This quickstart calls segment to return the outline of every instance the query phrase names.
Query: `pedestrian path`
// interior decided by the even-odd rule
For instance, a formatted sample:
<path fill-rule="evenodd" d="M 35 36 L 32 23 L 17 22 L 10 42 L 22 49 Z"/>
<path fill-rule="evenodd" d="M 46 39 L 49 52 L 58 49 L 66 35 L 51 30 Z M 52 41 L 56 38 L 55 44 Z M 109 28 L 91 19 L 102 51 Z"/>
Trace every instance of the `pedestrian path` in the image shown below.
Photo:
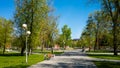
<path fill-rule="evenodd" d="M 86 60 L 86 58 L 89 58 L 85 55 L 87 54 L 82 53 L 81 50 L 73 50 L 71 51 L 64 51 L 66 52 L 60 55 L 61 56 L 56 56 L 50 59 L 51 60 L 46 60 L 42 62 L 40 62 L 37 64 L 33 65 L 27 68 L 97 68 L 95 64 L 89 60 Z"/>

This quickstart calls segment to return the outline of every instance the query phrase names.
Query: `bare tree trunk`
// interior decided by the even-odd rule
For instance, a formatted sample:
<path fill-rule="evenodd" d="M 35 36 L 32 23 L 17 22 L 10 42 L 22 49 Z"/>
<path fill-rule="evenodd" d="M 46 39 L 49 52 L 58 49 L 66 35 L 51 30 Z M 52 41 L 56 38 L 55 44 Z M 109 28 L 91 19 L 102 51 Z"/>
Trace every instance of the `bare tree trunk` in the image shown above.
<path fill-rule="evenodd" d="M 118 38 L 117 40 L 118 36 L 117 38 L 118 34 L 118 30 L 120 30 L 116 28 L 119 27 L 119 23 L 118 22 L 120 14 L 120 7 L 119 0 L 115 0 L 114 3 L 116 8 L 116 12 L 114 17 L 111 12 L 111 15 L 113 23 L 113 34 L 114 38 L 113 39 L 114 51 L 114 55 L 116 55 L 117 57 L 118 53 L 117 50 L 118 46 L 117 42 L 118 44 Z"/>
<path fill-rule="evenodd" d="M 53 47 L 51 45 L 51 52 L 53 55 Z"/>
<path fill-rule="evenodd" d="M 89 52 L 91 49 L 91 39 L 89 34 Z"/>
<path fill-rule="evenodd" d="M 6 41 L 7 36 L 6 33 L 7 29 L 5 29 L 5 34 L 4 43 L 3 52 L 4 55 L 5 51 L 6 43 L 7 39 Z M 6 25 L 5 24 L 5 26 L 6 26 Z"/>
<path fill-rule="evenodd" d="M 24 54 L 25 48 L 25 44 L 21 49 L 21 56 L 25 55 Z"/>
<path fill-rule="evenodd" d="M 3 51 L 3 56 L 5 52 L 5 46 L 4 44 Z"/>
<path fill-rule="evenodd" d="M 32 54 L 32 48 L 29 44 L 28 49 L 28 55 Z"/>
<path fill-rule="evenodd" d="M 113 27 L 113 38 L 114 36 L 113 40 L 114 50 L 114 55 L 118 55 L 117 50 L 117 33 L 116 28 L 117 30 L 116 26 L 118 25 L 114 24 Z"/>
<path fill-rule="evenodd" d="M 95 41 L 94 52 L 97 48 L 98 50 L 98 30 L 96 30 L 96 39 Z"/>
<path fill-rule="evenodd" d="M 44 45 L 42 44 L 41 50 L 43 53 L 44 47 Z"/>

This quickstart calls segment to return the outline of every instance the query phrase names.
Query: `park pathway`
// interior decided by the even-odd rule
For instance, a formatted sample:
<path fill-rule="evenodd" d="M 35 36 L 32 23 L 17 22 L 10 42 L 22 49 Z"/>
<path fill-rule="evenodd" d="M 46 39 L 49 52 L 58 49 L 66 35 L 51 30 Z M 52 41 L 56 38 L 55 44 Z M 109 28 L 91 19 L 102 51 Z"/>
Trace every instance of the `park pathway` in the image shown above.
<path fill-rule="evenodd" d="M 64 51 L 66 52 L 60 55 L 61 56 L 56 56 L 50 59 L 51 60 L 46 60 L 42 62 L 40 62 L 37 64 L 33 65 L 27 68 L 97 68 L 95 64 L 94 66 L 94 63 L 89 60 L 86 59 L 89 59 L 88 55 L 87 57 L 85 53 L 81 52 L 81 51 L 79 48 L 78 50 L 66 51 Z"/>

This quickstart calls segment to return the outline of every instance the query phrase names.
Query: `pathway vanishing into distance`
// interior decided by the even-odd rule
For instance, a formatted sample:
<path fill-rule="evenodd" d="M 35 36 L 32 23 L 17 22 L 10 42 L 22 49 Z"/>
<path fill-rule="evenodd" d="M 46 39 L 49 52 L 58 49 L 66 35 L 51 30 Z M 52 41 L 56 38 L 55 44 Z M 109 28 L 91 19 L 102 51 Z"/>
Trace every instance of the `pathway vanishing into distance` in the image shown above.
<path fill-rule="evenodd" d="M 87 59 L 91 59 L 87 56 L 86 55 L 86 54 L 80 51 L 82 51 L 80 48 L 79 50 L 65 51 L 66 52 L 60 55 L 61 56 L 56 56 L 50 59 L 51 60 L 46 60 L 42 62 L 40 62 L 37 64 L 33 65 L 27 68 L 97 68 L 95 64 L 92 62 L 90 62 L 92 61 Z"/>

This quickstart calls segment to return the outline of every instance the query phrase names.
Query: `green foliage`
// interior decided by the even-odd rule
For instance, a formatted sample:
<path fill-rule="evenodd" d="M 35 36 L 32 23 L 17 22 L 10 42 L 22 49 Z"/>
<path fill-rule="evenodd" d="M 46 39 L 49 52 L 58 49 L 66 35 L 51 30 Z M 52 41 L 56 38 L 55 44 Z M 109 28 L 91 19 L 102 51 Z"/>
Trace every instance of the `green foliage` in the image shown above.
<path fill-rule="evenodd" d="M 111 43 L 113 39 L 112 36 L 112 26 L 111 21 L 108 15 L 102 11 L 96 11 L 88 17 L 88 19 L 86 27 L 83 32 L 81 37 L 81 41 L 82 43 L 81 44 L 90 48 L 92 47 L 94 50 L 99 49 L 101 49 L 101 46 L 109 46 L 109 47 L 113 44 Z"/>
<path fill-rule="evenodd" d="M 111 35 L 112 34 L 105 34 L 107 35 L 104 34 L 101 38 L 99 43 L 100 43 L 101 46 L 112 46 L 113 45 L 113 41 L 112 43 L 113 39 Z"/>
<path fill-rule="evenodd" d="M 56 40 L 56 43 L 60 45 L 62 48 L 64 44 L 63 43 L 63 36 L 61 35 L 60 34 Z"/>
<path fill-rule="evenodd" d="M 12 36 L 13 29 L 13 25 L 12 21 L 8 20 L 7 20 L 4 18 L 0 18 L 0 46 L 3 47 L 3 54 L 4 54 L 6 47 L 10 47 L 11 46 Z"/>
<path fill-rule="evenodd" d="M 71 29 L 67 27 L 69 26 L 65 25 L 64 25 L 62 29 L 62 34 L 64 38 L 64 40 L 68 40 L 71 39 Z"/>
<path fill-rule="evenodd" d="M 107 13 L 108 16 L 110 16 L 111 20 L 113 26 L 112 27 L 113 41 L 113 43 L 114 55 L 118 55 L 117 50 L 118 50 L 119 40 L 118 38 L 120 34 L 120 30 L 119 32 L 120 28 L 119 29 L 120 25 L 119 27 L 120 23 L 120 20 L 119 22 L 120 14 L 120 0 L 102 0 L 101 2 L 103 9 L 104 12 Z"/>
<path fill-rule="evenodd" d="M 66 46 L 71 46 L 72 45 L 71 36 L 71 29 L 66 25 L 64 25 L 62 29 L 62 34 L 61 34 L 57 37 L 56 42 L 58 44 L 62 47 L 64 48 Z"/>
<path fill-rule="evenodd" d="M 23 40 L 24 38 L 24 34 L 23 34 L 24 32 L 22 26 L 23 23 L 26 23 L 28 26 L 28 30 L 32 31 L 31 32 L 31 34 L 28 40 L 29 40 L 29 44 L 32 48 L 33 47 L 39 44 L 40 41 L 39 40 L 40 30 L 41 32 L 40 27 L 41 26 L 43 26 L 40 24 L 45 23 L 45 18 L 46 20 L 49 9 L 47 5 L 47 4 L 46 0 L 36 0 L 38 1 L 34 0 L 29 0 L 31 1 L 24 0 L 20 1 L 22 0 L 17 0 L 16 3 L 16 10 L 15 19 L 15 23 L 17 30 L 17 34 L 18 32 L 17 36 L 18 35 L 22 38 L 19 40 Z"/>
<path fill-rule="evenodd" d="M 22 24 L 25 23 L 28 25 L 28 29 L 26 30 L 30 30 L 31 33 L 28 39 L 29 50 L 35 48 L 39 46 L 42 46 L 42 48 L 46 45 L 51 45 L 49 46 L 53 45 L 54 42 L 53 42 L 56 37 L 58 31 L 57 28 L 56 18 L 50 14 L 51 10 L 50 1 L 46 0 L 18 0 L 14 1 L 16 2 L 16 12 L 14 17 L 15 21 L 16 33 L 15 33 L 17 37 L 15 37 L 16 39 L 14 40 L 18 39 L 16 40 L 18 41 L 14 41 L 18 44 L 15 45 L 17 46 L 21 46 L 22 50 L 21 48 L 22 52 L 21 50 L 22 54 L 25 48 L 25 32 L 22 27 Z M 19 42 L 21 43 L 17 43 L 17 42 Z"/>
<path fill-rule="evenodd" d="M 66 25 L 64 25 L 62 29 L 62 34 L 63 40 L 63 44 L 67 46 L 70 46 L 71 42 L 71 29 Z"/>
<path fill-rule="evenodd" d="M 119 46 L 119 43 L 120 39 L 119 41 L 120 34 L 120 30 L 119 32 L 120 28 L 119 26 L 120 24 L 120 19 L 119 21 L 120 17 L 120 0 L 98 0 L 99 3 L 100 1 L 102 9 L 99 11 L 97 11 L 90 15 L 90 17 L 89 17 L 87 22 L 88 22 L 86 27 L 84 31 L 83 32 L 84 36 L 86 37 L 84 37 L 86 39 L 87 39 L 89 35 L 89 39 L 91 35 L 89 34 L 91 34 L 95 37 L 94 39 L 95 41 L 94 50 L 99 49 L 100 49 L 100 46 L 107 46 L 111 47 L 112 46 L 114 50 L 114 55 L 117 55 L 117 51 Z M 95 25 L 95 30 L 91 32 L 90 32 L 92 27 L 92 29 L 94 28 L 89 25 L 90 23 L 94 23 L 96 26 Z M 91 43 L 87 40 L 84 41 L 86 41 L 90 44 Z M 93 0 L 93 2 L 98 2 L 94 0 Z M 82 37 L 80 38 L 83 38 L 83 36 L 82 34 Z M 87 34 L 87 36 L 85 36 L 85 35 Z"/>

